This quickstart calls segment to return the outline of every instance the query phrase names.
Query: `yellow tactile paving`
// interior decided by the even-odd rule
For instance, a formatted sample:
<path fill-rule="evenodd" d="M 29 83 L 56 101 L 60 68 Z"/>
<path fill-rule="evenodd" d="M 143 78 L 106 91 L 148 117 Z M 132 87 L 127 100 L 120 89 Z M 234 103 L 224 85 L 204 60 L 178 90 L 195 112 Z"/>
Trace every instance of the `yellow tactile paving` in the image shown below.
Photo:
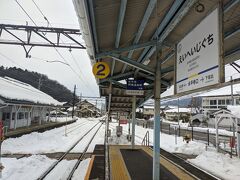
<path fill-rule="evenodd" d="M 178 167 L 173 164 L 165 159 L 161 157 L 160 158 L 160 164 L 164 166 L 167 169 L 173 174 L 177 177 L 182 180 L 193 180 L 196 178 L 194 178 L 187 173 L 185 171 Z M 152 150 L 147 147 L 142 147 L 142 148 L 145 152 L 151 156 L 153 156 L 153 154 Z"/>
<path fill-rule="evenodd" d="M 129 180 L 131 179 L 129 175 L 128 171 L 126 167 L 120 151 L 120 148 L 124 148 L 126 146 L 111 145 L 109 148 L 109 154 L 110 164 L 111 170 L 110 168 L 111 175 L 111 179 L 114 180 Z"/>
<path fill-rule="evenodd" d="M 95 157 L 95 155 L 93 155 L 90 161 L 87 172 L 85 176 L 84 180 L 89 180 L 90 175 L 92 168 Z"/>

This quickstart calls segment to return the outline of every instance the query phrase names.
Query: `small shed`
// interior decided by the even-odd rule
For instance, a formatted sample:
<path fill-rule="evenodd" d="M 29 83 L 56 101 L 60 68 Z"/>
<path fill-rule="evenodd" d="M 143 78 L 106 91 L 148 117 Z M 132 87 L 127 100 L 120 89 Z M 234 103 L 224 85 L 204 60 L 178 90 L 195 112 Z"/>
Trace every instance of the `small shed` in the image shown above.
<path fill-rule="evenodd" d="M 219 137 L 218 130 L 219 124 L 223 121 L 231 121 L 234 125 L 234 129 L 236 133 L 237 131 L 237 152 L 239 159 L 240 157 L 240 133 L 239 129 L 240 130 L 238 126 L 240 121 L 239 121 L 240 119 L 233 114 L 232 114 L 230 110 L 226 109 L 222 109 L 214 113 L 215 117 L 215 121 L 216 135 L 216 147 L 218 152 L 219 150 Z"/>

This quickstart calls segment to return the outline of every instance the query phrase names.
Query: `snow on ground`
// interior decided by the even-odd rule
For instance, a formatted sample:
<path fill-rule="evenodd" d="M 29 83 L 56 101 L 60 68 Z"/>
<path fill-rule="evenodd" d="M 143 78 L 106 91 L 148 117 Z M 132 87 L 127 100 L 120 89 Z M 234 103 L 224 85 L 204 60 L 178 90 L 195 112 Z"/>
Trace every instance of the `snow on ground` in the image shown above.
<path fill-rule="evenodd" d="M 22 159 L 10 158 L 2 158 L 2 163 L 4 167 L 3 171 L 2 172 L 2 180 L 30 180 L 37 179 L 55 160 L 50 159 L 45 156 L 39 155 L 33 155 L 33 156 L 21 158 Z"/>
<path fill-rule="evenodd" d="M 179 125 L 181 129 L 186 129 L 190 130 L 193 128 L 189 126 L 189 123 L 183 123 L 181 120 L 178 125 L 178 122 L 170 121 L 166 121 L 168 120 L 163 119 L 163 122 L 167 123 L 171 125 L 171 127 L 174 127 L 179 128 Z M 194 132 L 195 131 L 208 133 L 207 132 L 209 129 L 209 133 L 212 134 L 216 134 L 216 130 L 215 128 L 211 128 L 197 127 L 193 127 Z M 233 132 L 225 130 L 226 129 L 219 129 L 218 132 L 219 130 L 219 135 L 232 136 L 233 136 Z M 153 120 L 153 118 L 150 119 Z"/>
<path fill-rule="evenodd" d="M 191 155 L 197 155 L 196 159 L 189 159 L 188 161 L 205 170 L 212 173 L 218 177 L 223 179 L 236 180 L 240 179 L 240 160 L 235 157 L 231 159 L 228 154 L 217 153 L 215 147 L 208 147 L 206 152 L 206 145 L 200 141 L 191 141 L 188 143 L 184 142 L 182 137 L 177 137 L 177 143 L 175 143 L 175 136 L 161 133 L 161 139 L 160 144 L 161 148 L 172 153 L 179 153 Z M 115 143 L 120 144 L 131 144 L 126 140 L 126 135 L 128 132 L 128 125 L 123 125 L 123 131 L 124 135 L 120 137 L 116 137 L 116 133 L 115 129 L 116 123 L 113 123 L 109 126 L 112 130 L 112 135 L 110 143 L 113 144 Z M 149 131 L 150 139 L 150 145 L 153 141 L 153 130 L 140 127 L 141 126 L 136 126 L 136 144 L 141 144 L 143 138 L 147 131 Z"/>
<path fill-rule="evenodd" d="M 69 116 L 70 117 L 57 117 L 57 120 L 56 117 L 50 117 L 50 121 L 55 122 L 62 122 L 71 121 L 75 119 L 76 117 L 73 118 Z"/>
<path fill-rule="evenodd" d="M 98 133 L 96 135 L 92 142 L 88 148 L 87 152 L 93 152 L 96 144 L 104 144 L 105 132 L 105 126 L 103 125 L 100 129 Z"/>
<path fill-rule="evenodd" d="M 187 160 L 199 167 L 221 178 L 221 179 L 232 180 L 239 180 L 240 178 L 240 160 L 237 158 L 236 157 L 230 158 L 228 154 L 224 154 L 218 153 L 215 151 L 206 151 L 202 153 L 194 159 Z"/>
<path fill-rule="evenodd" d="M 199 141 L 191 141 L 187 144 L 184 140 L 183 142 L 183 137 L 176 137 L 172 135 L 161 133 L 161 139 L 160 144 L 161 148 L 167 151 L 174 153 L 180 153 L 192 155 L 197 155 L 205 151 L 205 144 Z M 128 134 L 128 125 L 122 125 L 123 127 L 123 136 L 119 137 L 116 136 L 116 131 L 114 127 L 118 125 L 116 123 L 112 123 L 111 122 L 110 127 L 112 130 L 112 136 L 109 140 L 111 144 L 130 144 L 130 143 L 127 139 L 126 135 Z M 141 145 L 143 139 L 147 131 L 149 131 L 149 137 L 150 145 L 154 144 L 153 143 L 153 129 L 149 129 L 140 127 L 141 126 L 136 126 L 136 136 L 135 138 L 136 144 Z"/>
<path fill-rule="evenodd" d="M 72 180 L 84 180 L 85 176 L 87 172 L 87 171 L 91 158 L 89 158 L 84 160 L 80 163 L 80 164 L 76 170 L 73 175 Z"/>
<path fill-rule="evenodd" d="M 100 126 L 100 124 L 95 127 L 94 128 L 88 135 L 81 140 L 81 143 L 79 143 L 70 151 L 73 152 L 83 152 L 91 139 L 96 131 Z M 95 144 L 94 145 L 95 147 Z"/>
<path fill-rule="evenodd" d="M 21 154 L 25 153 L 30 154 L 51 153 L 56 152 L 63 152 L 65 151 L 84 134 L 95 124 L 99 121 L 94 118 L 82 118 L 78 120 L 78 121 L 67 126 L 67 131 L 68 133 L 66 137 L 65 134 L 65 127 L 56 128 L 42 133 L 35 132 L 16 138 L 11 138 L 4 140 L 3 144 L 2 145 L 2 153 L 5 154 L 10 154 L 17 153 Z"/>
<path fill-rule="evenodd" d="M 56 167 L 56 168 L 53 169 L 53 171 L 51 171 L 49 175 L 45 176 L 47 177 L 43 179 L 46 180 L 60 180 L 67 179 L 69 174 L 70 174 L 71 171 L 77 161 L 78 160 L 65 160 L 61 161 Z"/>

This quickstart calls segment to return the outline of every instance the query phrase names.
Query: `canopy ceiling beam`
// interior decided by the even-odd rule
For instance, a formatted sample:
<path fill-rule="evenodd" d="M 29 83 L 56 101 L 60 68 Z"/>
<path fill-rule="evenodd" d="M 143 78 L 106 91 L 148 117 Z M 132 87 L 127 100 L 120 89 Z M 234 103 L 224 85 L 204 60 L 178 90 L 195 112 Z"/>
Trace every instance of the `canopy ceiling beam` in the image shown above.
<path fill-rule="evenodd" d="M 164 41 L 166 38 L 179 23 L 183 18 L 189 11 L 193 5 L 194 5 L 197 0 L 188 1 L 180 0 L 178 1 L 174 1 L 174 2 L 170 9 L 164 18 L 156 31 L 153 36 L 152 39 L 158 39 L 158 43 L 161 45 Z M 156 50 L 156 46 L 151 47 L 153 48 L 145 48 L 143 52 L 140 56 L 138 60 L 138 62 L 145 63 L 143 62 L 150 58 L 155 51 Z M 140 70 L 136 70 L 137 72 Z"/>
<path fill-rule="evenodd" d="M 141 70 L 153 75 L 155 74 L 154 70 L 151 68 L 143 64 L 137 62 L 127 57 L 122 56 L 115 54 L 111 54 L 111 57 L 121 62 L 129 65 Z"/>
<path fill-rule="evenodd" d="M 110 51 L 104 52 L 97 54 L 96 55 L 96 59 L 98 59 L 106 57 L 112 54 L 112 53 L 116 53 L 119 54 L 123 52 L 127 52 L 133 50 L 141 49 L 147 47 L 156 45 L 156 41 L 154 40 L 148 42 L 137 44 L 136 44 L 129 46 L 120 48 L 116 48 L 116 49 Z"/>
<path fill-rule="evenodd" d="M 152 13 L 154 8 L 156 5 L 157 0 L 150 0 L 148 4 L 148 6 L 146 10 L 140 25 L 134 40 L 133 43 L 133 44 L 137 44 L 139 41 L 146 26 Z M 134 50 L 131 50 L 128 55 L 127 57 L 130 58 L 132 57 Z M 127 65 L 125 64 L 122 69 L 122 73 L 124 73 L 126 69 Z"/>
<path fill-rule="evenodd" d="M 121 0 L 120 11 L 119 9 L 118 23 L 116 35 L 115 44 L 115 48 L 118 48 L 119 46 L 122 32 L 124 19 L 126 10 L 127 2 L 127 0 Z M 115 67 L 115 59 L 113 59 L 111 67 L 111 76 L 113 76 L 113 74 Z"/>
<path fill-rule="evenodd" d="M 231 8 L 240 2 L 240 0 L 230 0 L 224 7 L 224 13 L 228 12 Z"/>
<path fill-rule="evenodd" d="M 127 72 L 123 74 L 118 74 L 104 79 L 99 81 L 99 84 L 101 84 L 105 82 L 107 82 L 111 80 L 123 80 L 133 76 L 134 72 L 130 71 L 128 72 Z"/>
<path fill-rule="evenodd" d="M 89 9 L 89 13 L 91 21 L 92 33 L 93 33 L 94 45 L 96 53 L 97 53 L 99 52 L 98 41 L 96 28 L 95 13 L 94 14 L 93 0 L 89 0 L 87 1 L 86 1 L 88 5 Z"/>

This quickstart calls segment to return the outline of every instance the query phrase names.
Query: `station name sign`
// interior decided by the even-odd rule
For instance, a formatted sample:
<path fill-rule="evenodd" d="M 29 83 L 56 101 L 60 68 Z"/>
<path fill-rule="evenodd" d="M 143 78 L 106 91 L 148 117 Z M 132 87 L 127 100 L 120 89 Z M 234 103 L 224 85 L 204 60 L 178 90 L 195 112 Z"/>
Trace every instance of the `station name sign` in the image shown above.
<path fill-rule="evenodd" d="M 180 93 L 198 89 L 216 84 L 220 82 L 220 68 L 223 68 L 220 65 L 222 61 L 222 58 L 220 58 L 220 35 L 219 11 L 217 7 L 213 12 L 212 12 L 206 17 L 200 23 L 177 44 L 176 49 L 176 64 L 175 62 L 176 72 L 175 93 Z"/>

